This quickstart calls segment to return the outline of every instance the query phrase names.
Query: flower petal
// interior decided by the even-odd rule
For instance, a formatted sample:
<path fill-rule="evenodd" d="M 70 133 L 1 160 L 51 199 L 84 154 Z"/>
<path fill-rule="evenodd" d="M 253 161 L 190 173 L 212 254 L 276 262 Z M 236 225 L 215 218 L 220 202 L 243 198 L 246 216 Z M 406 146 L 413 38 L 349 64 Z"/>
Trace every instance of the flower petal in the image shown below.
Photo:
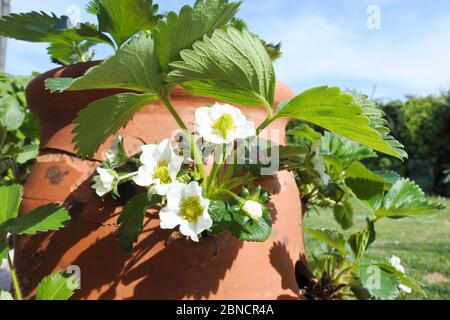
<path fill-rule="evenodd" d="M 99 186 L 95 188 L 96 190 L 96 194 L 101 197 L 102 197 L 111 191 L 112 190 L 103 186 Z"/>
<path fill-rule="evenodd" d="M 183 223 L 180 224 L 180 233 L 181 233 L 186 236 L 190 237 L 193 241 L 198 242 L 199 240 L 196 231 L 196 223 L 185 221 L 187 220 L 183 220 Z"/>
<path fill-rule="evenodd" d="M 173 153 L 172 157 L 171 155 L 171 160 L 168 165 L 169 173 L 169 175 L 172 180 L 172 181 L 176 181 L 177 176 L 180 171 L 182 165 L 184 161 L 184 158 Z"/>
<path fill-rule="evenodd" d="M 212 123 L 213 122 L 209 114 L 210 108 L 206 107 L 200 107 L 202 108 L 198 108 L 195 113 L 195 124 L 200 127 L 203 126 L 210 126 Z"/>
<path fill-rule="evenodd" d="M 154 169 L 148 166 L 143 166 L 139 167 L 137 175 L 133 178 L 133 180 L 138 186 L 147 187 L 153 184 L 154 182 L 153 176 L 154 172 Z"/>
<path fill-rule="evenodd" d="M 213 224 L 213 222 L 209 214 L 208 214 L 199 218 L 196 222 L 196 234 L 201 234 L 202 232 L 211 228 Z"/>
<path fill-rule="evenodd" d="M 183 193 L 183 197 L 186 197 L 197 196 L 201 198 L 202 198 L 202 188 L 197 181 L 193 181 L 186 186 Z"/>
<path fill-rule="evenodd" d="M 140 157 L 140 162 L 145 165 L 150 166 L 150 165 L 154 165 L 154 159 L 153 155 L 158 145 L 154 144 L 150 144 L 152 145 L 143 145 L 141 148 L 143 152 L 142 153 Z"/>
<path fill-rule="evenodd" d="M 160 227 L 163 229 L 172 229 L 179 225 L 183 222 L 183 221 L 180 216 L 178 216 L 176 211 L 167 210 L 166 208 L 161 209 L 159 216 L 160 216 Z"/>
<path fill-rule="evenodd" d="M 171 144 L 169 139 L 164 139 L 158 146 L 153 155 L 157 163 L 158 162 L 165 161 L 169 162 L 171 160 L 171 156 L 173 152 L 172 149 Z"/>
<path fill-rule="evenodd" d="M 177 182 L 170 184 L 170 187 L 166 194 L 167 198 L 167 203 L 166 207 L 170 210 L 177 211 L 179 211 L 182 198 L 182 194 L 185 187 L 185 185 L 181 183 Z"/>
<path fill-rule="evenodd" d="M 155 186 L 155 190 L 158 195 L 165 196 L 169 192 L 171 185 L 172 184 L 163 184 L 158 180 Z"/>
<path fill-rule="evenodd" d="M 253 122 L 247 122 L 242 126 L 237 126 L 234 131 L 237 138 L 242 139 L 248 138 L 249 137 L 256 136 L 256 130 Z"/>

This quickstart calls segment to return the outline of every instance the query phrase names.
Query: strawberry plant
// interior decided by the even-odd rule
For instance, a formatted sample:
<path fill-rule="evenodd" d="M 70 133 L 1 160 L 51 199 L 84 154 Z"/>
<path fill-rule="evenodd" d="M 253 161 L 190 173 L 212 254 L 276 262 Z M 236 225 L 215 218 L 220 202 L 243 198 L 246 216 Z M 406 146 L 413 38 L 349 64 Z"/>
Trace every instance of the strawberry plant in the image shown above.
<path fill-rule="evenodd" d="M 323 243 L 324 247 L 311 253 L 308 266 L 301 262 L 297 262 L 297 270 L 312 269 L 308 277 L 298 277 L 299 285 L 309 299 L 339 299 L 351 297 L 361 299 L 394 299 L 414 291 L 425 296 L 420 283 L 408 277 L 397 256 L 385 261 L 377 261 L 366 257 L 368 248 L 376 241 L 376 225 L 380 219 L 414 219 L 430 216 L 445 208 L 441 203 L 428 200 L 420 188 L 412 180 L 401 178 L 397 173 L 390 171 L 371 171 L 361 161 L 378 156 L 373 150 L 326 131 L 322 134 L 304 123 L 297 123 L 288 133 L 290 143 L 295 146 L 305 147 L 310 151 L 305 156 L 303 162 L 296 170 L 299 187 L 302 191 L 302 199 L 309 212 L 318 207 L 333 209 L 334 218 L 343 230 L 349 230 L 353 225 L 354 215 L 363 215 L 360 209 L 355 209 L 355 202 L 361 205 L 369 212 L 365 229 L 359 230 L 347 237 L 339 230 L 322 229 L 305 227 L 305 231 Z"/>
<path fill-rule="evenodd" d="M 309 203 L 334 207 L 334 216 L 344 230 L 350 228 L 354 214 L 351 199 L 359 201 L 371 211 L 366 228 L 348 238 L 336 230 L 305 229 L 332 248 L 314 260 L 318 271 L 307 281 L 298 282 L 311 298 L 339 298 L 350 293 L 357 297 L 389 299 L 397 297 L 402 289 L 421 291 L 420 286 L 404 274 L 401 262 L 393 258 L 390 264 L 365 259 L 364 254 L 375 238 L 375 223 L 381 219 L 395 219 L 433 214 L 443 206 L 427 200 L 421 190 L 412 182 L 390 173 L 369 171 L 360 161 L 380 153 L 401 159 L 408 157 L 402 145 L 391 135 L 383 113 L 375 102 L 362 95 L 327 86 L 311 88 L 286 101 L 275 103 L 276 76 L 272 61 L 280 56 L 279 46 L 268 44 L 250 32 L 243 21 L 235 18 L 242 3 L 225 0 L 197 0 L 193 6 L 183 6 L 180 11 L 159 15 L 153 2 L 148 0 L 98 0 L 89 2 L 88 11 L 98 16 L 98 26 L 84 23 L 72 29 L 67 18 L 35 12 L 4 17 L 0 22 L 0 34 L 23 40 L 50 43 L 49 52 L 55 62 L 68 64 L 92 59 L 91 46 L 98 43 L 107 43 L 115 49 L 115 54 L 77 78 L 53 78 L 46 81 L 47 89 L 53 92 L 76 91 L 99 89 L 119 89 L 126 91 L 92 102 L 80 111 L 73 123 L 74 145 L 79 158 L 91 158 L 106 140 L 128 124 L 136 113 L 153 103 L 165 105 L 181 131 L 176 140 L 167 139 L 143 146 L 138 154 L 126 155 L 123 137 L 118 136 L 92 180 L 92 187 L 99 197 L 121 198 L 119 185 L 136 184 L 141 191 L 126 203 L 117 221 L 119 225 L 117 235 L 124 250 L 131 252 L 143 229 L 145 212 L 152 207 L 159 214 L 160 228 L 173 230 L 179 236 L 196 242 L 228 232 L 241 241 L 264 242 L 272 235 L 271 196 L 258 182 L 262 177 L 286 170 L 296 172 L 304 198 Z M 195 130 L 190 130 L 186 121 L 172 103 L 171 94 L 179 85 L 192 95 L 206 97 L 218 102 L 196 108 L 194 118 Z M 307 143 L 301 145 L 281 146 L 262 138 L 261 134 L 279 119 L 296 119 L 303 125 L 290 131 L 290 137 Z M 253 119 L 247 118 L 238 107 L 242 105 L 261 109 L 266 114 L 263 122 L 256 125 Z M 263 159 L 250 159 L 262 151 L 276 166 L 269 171 Z M 312 129 L 311 125 L 322 129 L 323 134 Z"/>
<path fill-rule="evenodd" d="M 31 77 L 13 77 L 2 72 L 0 75 L 0 91 L 1 95 L 0 104 L 0 172 L 1 174 L 0 185 L 6 184 L 14 182 L 23 183 L 29 172 L 30 168 L 29 163 L 37 157 L 39 150 L 39 126 L 36 118 L 32 115 L 27 107 L 25 96 L 25 89 Z"/>
<path fill-rule="evenodd" d="M 17 273 L 10 255 L 10 250 L 13 249 L 11 237 L 17 235 L 33 235 L 43 232 L 55 231 L 61 229 L 70 218 L 68 211 L 58 205 L 52 204 L 40 207 L 25 215 L 19 216 L 19 209 L 22 198 L 23 188 L 19 185 L 0 186 L 0 262 L 6 259 L 10 269 L 14 290 L 15 299 L 19 300 L 23 299 L 20 283 L 20 279 Z M 61 273 L 56 273 L 43 279 L 37 287 L 36 296 L 36 300 L 66 300 L 72 295 L 74 290 L 77 286 L 77 279 L 73 276 L 68 276 Z M 5 292 L 0 292 L 0 300 L 12 300 L 13 296 L 9 293 Z"/>

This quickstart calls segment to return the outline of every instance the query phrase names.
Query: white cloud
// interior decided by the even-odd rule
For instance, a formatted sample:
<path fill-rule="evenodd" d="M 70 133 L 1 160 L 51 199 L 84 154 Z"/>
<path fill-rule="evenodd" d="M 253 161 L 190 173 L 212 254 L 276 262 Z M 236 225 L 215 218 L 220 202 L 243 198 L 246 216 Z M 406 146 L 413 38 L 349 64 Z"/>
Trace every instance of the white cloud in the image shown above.
<path fill-rule="evenodd" d="M 326 80 L 332 79 L 332 83 L 343 81 L 339 86 L 347 87 L 345 81 L 349 79 L 354 83 L 375 84 L 379 86 L 382 91 L 389 91 L 390 87 L 400 88 L 402 94 L 427 94 L 446 87 L 450 87 L 450 61 L 449 57 L 450 47 L 450 37 L 448 31 L 450 27 L 450 18 L 435 22 L 425 30 L 421 29 L 415 30 L 411 25 L 410 36 L 404 38 L 400 36 L 381 31 L 370 31 L 358 25 L 341 25 L 322 16 L 305 16 L 301 14 L 287 19 L 273 19 L 269 22 L 265 21 L 271 28 L 263 30 L 264 36 L 272 40 L 276 39 L 282 42 L 284 55 L 279 61 L 276 66 L 279 78 L 297 88 L 302 87 L 301 83 L 319 82 L 326 85 Z M 383 34 L 373 34 L 378 32 Z"/>

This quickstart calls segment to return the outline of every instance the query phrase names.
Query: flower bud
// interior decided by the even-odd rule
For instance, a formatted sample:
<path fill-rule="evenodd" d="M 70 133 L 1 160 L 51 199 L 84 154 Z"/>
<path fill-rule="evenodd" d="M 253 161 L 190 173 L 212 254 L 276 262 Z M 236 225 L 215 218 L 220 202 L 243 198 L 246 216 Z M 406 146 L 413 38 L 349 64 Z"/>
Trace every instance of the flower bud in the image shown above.
<path fill-rule="evenodd" d="M 263 209 L 262 205 L 258 202 L 250 200 L 248 200 L 243 204 L 242 209 L 245 214 L 252 219 L 256 220 L 261 218 L 263 214 Z"/>

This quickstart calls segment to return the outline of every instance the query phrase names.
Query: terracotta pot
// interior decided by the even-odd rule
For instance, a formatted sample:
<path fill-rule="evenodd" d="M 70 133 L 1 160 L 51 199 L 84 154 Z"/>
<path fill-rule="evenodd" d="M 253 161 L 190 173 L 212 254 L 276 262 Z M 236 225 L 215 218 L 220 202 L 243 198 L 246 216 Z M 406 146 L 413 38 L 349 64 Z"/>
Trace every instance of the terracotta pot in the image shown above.
<path fill-rule="evenodd" d="M 113 136 L 104 144 L 93 159 L 81 160 L 74 155 L 71 131 L 73 127 L 71 123 L 78 112 L 91 102 L 120 91 L 114 90 L 95 90 L 52 94 L 44 89 L 44 80 L 53 77 L 77 77 L 83 75 L 94 63 L 87 63 L 52 70 L 32 80 L 27 90 L 27 100 L 32 111 L 39 118 L 42 128 L 41 151 L 26 185 L 21 212 L 28 212 L 38 206 L 52 202 L 62 203 L 71 210 L 72 219 L 66 228 L 58 232 L 17 238 L 16 264 L 26 295 L 32 298 L 36 284 L 46 275 L 73 266 L 81 271 L 81 289 L 76 291 L 74 299 L 267 299 L 298 298 L 294 263 L 305 255 L 301 230 L 301 203 L 293 175 L 285 171 L 260 182 L 273 196 L 271 203 L 273 222 L 273 234 L 266 243 L 249 243 L 240 241 L 225 233 L 216 238 L 207 238 L 198 244 L 188 241 L 171 239 L 171 231 L 160 229 L 157 214 L 149 212 L 145 221 L 145 227 L 132 254 L 122 251 L 116 238 L 117 226 L 116 222 L 123 203 L 114 202 L 110 197 L 102 201 L 91 189 L 91 179 L 104 151 L 110 147 Z M 121 133 L 125 138 L 127 151 L 131 153 L 137 152 L 142 144 L 158 142 L 171 135 L 178 126 L 164 106 L 157 102 L 143 108 Z M 187 123 L 193 123 L 195 108 L 215 102 L 210 99 L 191 96 L 181 89 L 176 89 L 172 97 L 173 104 Z M 271 136 L 272 140 L 284 141 L 285 122 L 281 121 L 273 124 L 266 133 L 279 130 Z M 264 120 L 264 109 L 242 107 L 243 112 L 257 123 Z M 292 93 L 285 85 L 278 83 L 276 97 L 277 102 L 292 97 Z M 136 190 L 123 190 L 123 195 L 131 197 Z"/>

